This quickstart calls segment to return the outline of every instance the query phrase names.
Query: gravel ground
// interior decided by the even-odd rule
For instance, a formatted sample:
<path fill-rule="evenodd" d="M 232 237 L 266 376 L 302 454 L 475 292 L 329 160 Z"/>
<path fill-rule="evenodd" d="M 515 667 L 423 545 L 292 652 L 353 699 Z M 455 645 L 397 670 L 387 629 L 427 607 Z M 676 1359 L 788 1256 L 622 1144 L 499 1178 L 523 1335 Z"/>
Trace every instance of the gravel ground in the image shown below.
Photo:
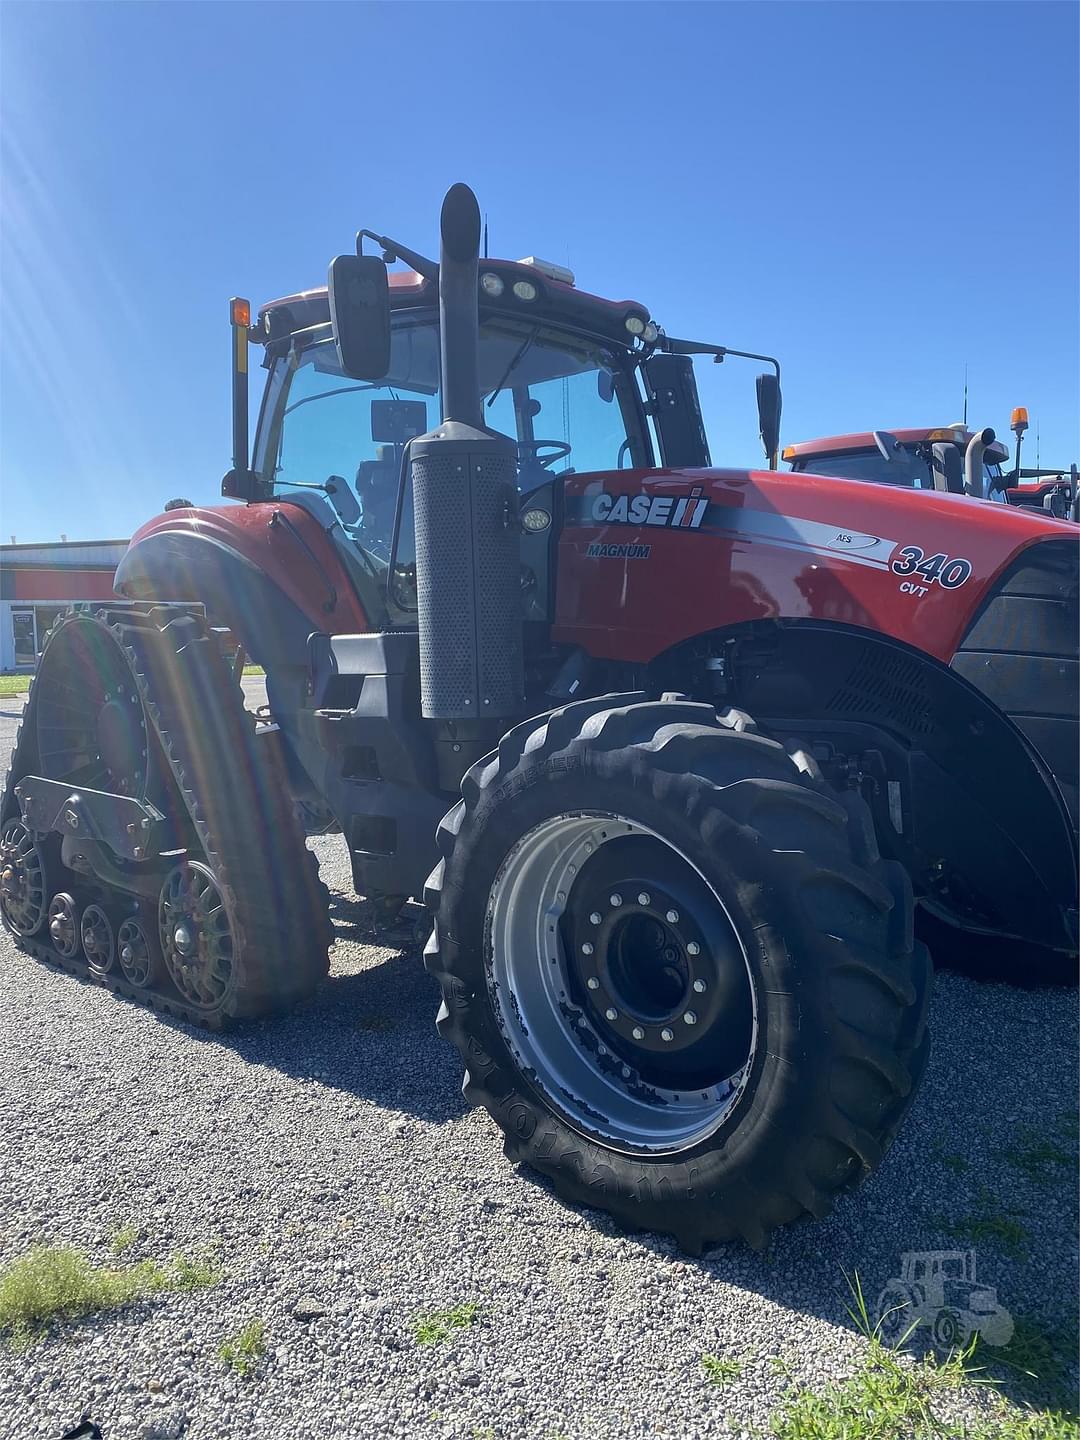
<path fill-rule="evenodd" d="M 0 1347 L 0 1437 L 55 1440 L 89 1411 L 108 1440 L 223 1440 L 260 1435 L 326 1440 L 349 1436 L 532 1437 L 567 1440 L 742 1435 L 767 1424 L 786 1387 L 771 1357 L 782 1357 L 796 1381 L 817 1388 L 848 1373 L 865 1347 L 846 1316 L 844 1272 L 858 1271 L 872 1304 L 906 1251 L 977 1246 L 980 1276 L 1015 1316 L 1051 1329 L 1074 1326 L 1078 1260 L 1074 1174 L 1067 1164 L 1030 1175 L 1003 1155 L 1036 1137 L 1067 1145 L 1076 1106 L 1077 1021 L 1075 993 L 1013 989 L 940 974 L 931 1019 L 937 1043 L 927 1080 L 907 1125 L 880 1172 L 824 1222 L 785 1231 L 763 1257 L 729 1245 L 691 1262 L 656 1235 L 623 1236 L 599 1213 L 568 1210 L 533 1176 L 508 1164 L 487 1115 L 464 1109 L 459 1058 L 434 1032 L 435 991 L 404 931 L 374 935 L 363 903 L 349 898 L 345 851 L 339 837 L 315 842 L 335 904 L 331 978 L 308 1009 L 220 1040 L 167 1021 L 30 960 L 0 936 L 4 973 L 0 1099 L 0 1265 L 38 1241 L 78 1244 L 109 1264 L 109 1235 L 129 1223 L 143 1232 L 124 1260 L 214 1249 L 224 1277 L 210 1289 L 168 1296 L 53 1332 L 24 1354 Z M 253 1377 L 243 1380 L 217 1359 L 217 1345 L 255 1317 L 265 1321 L 268 1352 Z M 436 1346 L 417 1343 L 416 1319 L 467 1302 L 480 1306 L 475 1323 Z M 955 1239 L 947 1229 L 973 1215 L 1012 1217 L 1025 1236 Z M 721 1389 L 709 1383 L 699 1362 L 703 1352 L 742 1362 L 742 1372 Z M 0 764 L 5 763 L 20 703 L 0 699 Z M 974 1413 L 975 1397 L 959 1396 L 957 1414 Z"/>

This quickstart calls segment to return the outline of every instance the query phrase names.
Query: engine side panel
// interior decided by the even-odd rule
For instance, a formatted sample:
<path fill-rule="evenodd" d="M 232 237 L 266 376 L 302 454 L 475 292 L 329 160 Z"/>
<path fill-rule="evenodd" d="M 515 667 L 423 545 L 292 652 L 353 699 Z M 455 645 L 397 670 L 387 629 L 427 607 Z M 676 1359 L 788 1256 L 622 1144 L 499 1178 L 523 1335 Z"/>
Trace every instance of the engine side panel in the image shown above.
<path fill-rule="evenodd" d="M 1076 531 L 1066 522 L 946 494 L 936 495 L 800 473 L 669 470 L 566 477 L 566 523 L 560 541 L 555 640 L 582 647 L 593 656 L 642 663 L 696 634 L 762 619 L 824 620 L 887 635 L 947 663 L 996 578 L 1030 543 Z"/>

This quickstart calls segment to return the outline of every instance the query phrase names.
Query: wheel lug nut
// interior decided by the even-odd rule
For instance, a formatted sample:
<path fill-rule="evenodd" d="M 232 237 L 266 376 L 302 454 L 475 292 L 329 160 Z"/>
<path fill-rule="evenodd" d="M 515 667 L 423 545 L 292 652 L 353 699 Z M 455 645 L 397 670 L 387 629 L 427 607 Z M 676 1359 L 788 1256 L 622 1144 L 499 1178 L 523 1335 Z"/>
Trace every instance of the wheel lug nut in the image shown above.
<path fill-rule="evenodd" d="M 645 1038 L 645 1032 L 643 1028 L 639 1026 L 635 1026 L 632 1031 L 632 1035 L 634 1039 L 639 1041 Z"/>
<path fill-rule="evenodd" d="M 610 1021 L 615 1021 L 618 1017 L 618 1011 L 612 1007 L 608 1007 L 605 1012 L 606 1019 Z"/>
<path fill-rule="evenodd" d="M 672 909 L 667 911 L 666 916 L 668 923 L 673 925 L 678 923 L 679 915 L 678 911 Z"/>
<path fill-rule="evenodd" d="M 705 992 L 707 988 L 707 982 L 703 979 L 698 978 L 693 983 L 693 988 L 695 992 L 700 994 Z"/>
<path fill-rule="evenodd" d="M 609 898 L 611 906 L 618 908 L 623 903 L 622 896 L 617 892 L 611 894 Z"/>
<path fill-rule="evenodd" d="M 590 921 L 593 925 L 598 925 L 601 923 L 602 917 L 600 913 L 596 911 L 592 911 L 589 917 Z"/>
<path fill-rule="evenodd" d="M 587 956 L 592 954 L 594 950 L 594 947 L 591 942 L 584 942 L 581 948 L 583 954 Z"/>
<path fill-rule="evenodd" d="M 593 991 L 599 989 L 600 981 L 595 977 L 590 977 L 587 981 L 587 987 Z"/>
<path fill-rule="evenodd" d="M 692 956 L 697 956 L 700 952 L 700 947 L 698 943 L 692 941 L 687 944 L 687 953 Z"/>
<path fill-rule="evenodd" d="M 666 1042 L 671 1042 L 674 1038 L 674 1033 L 669 1027 L 664 1027 L 661 1031 L 661 1038 Z"/>
<path fill-rule="evenodd" d="M 624 1065 L 621 1069 L 621 1074 L 624 1079 L 629 1079 L 632 1073 L 630 1067 Z"/>
<path fill-rule="evenodd" d="M 645 891 L 639 893 L 638 897 L 638 902 L 641 906 L 646 907 L 650 905 L 651 899 L 650 895 Z"/>
<path fill-rule="evenodd" d="M 693 1025 L 697 1023 L 697 1017 L 695 1012 L 688 1010 L 683 1015 L 684 1022 L 688 1025 Z"/>
<path fill-rule="evenodd" d="M 566 892 L 562 890 L 559 890 L 556 897 L 558 902 L 565 902 L 566 898 Z"/>

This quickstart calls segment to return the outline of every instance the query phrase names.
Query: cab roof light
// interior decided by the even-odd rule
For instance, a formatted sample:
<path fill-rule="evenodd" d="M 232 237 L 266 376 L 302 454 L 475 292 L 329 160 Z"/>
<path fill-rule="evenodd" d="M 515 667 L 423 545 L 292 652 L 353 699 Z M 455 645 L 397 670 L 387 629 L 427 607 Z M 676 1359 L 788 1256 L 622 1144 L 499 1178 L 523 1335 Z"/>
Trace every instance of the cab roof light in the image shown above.
<path fill-rule="evenodd" d="M 529 266 L 548 278 L 559 283 L 572 287 L 576 284 L 574 273 L 569 269 L 533 256 L 521 258 L 517 263 L 522 265 Z"/>
<path fill-rule="evenodd" d="M 1010 429 L 1019 436 L 1023 434 L 1028 427 L 1029 423 L 1028 412 L 1026 408 L 1021 406 L 1013 409 L 1011 413 Z"/>
<path fill-rule="evenodd" d="M 789 460 L 795 457 L 795 445 L 789 445 L 783 449 L 781 459 Z"/>

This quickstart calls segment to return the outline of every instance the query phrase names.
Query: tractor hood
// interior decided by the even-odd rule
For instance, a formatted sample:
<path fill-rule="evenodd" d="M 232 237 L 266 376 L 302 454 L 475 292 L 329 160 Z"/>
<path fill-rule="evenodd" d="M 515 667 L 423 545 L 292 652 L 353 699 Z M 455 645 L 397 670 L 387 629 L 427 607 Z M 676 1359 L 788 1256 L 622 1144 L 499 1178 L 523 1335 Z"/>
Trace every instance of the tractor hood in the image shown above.
<path fill-rule="evenodd" d="M 614 659 L 648 661 L 675 643 L 712 630 L 764 619 L 824 619 L 889 635 L 947 663 L 993 584 L 1027 547 L 1078 535 L 1070 522 L 959 496 L 914 491 L 803 473 L 673 469 L 570 476 L 566 480 L 556 637 Z"/>

